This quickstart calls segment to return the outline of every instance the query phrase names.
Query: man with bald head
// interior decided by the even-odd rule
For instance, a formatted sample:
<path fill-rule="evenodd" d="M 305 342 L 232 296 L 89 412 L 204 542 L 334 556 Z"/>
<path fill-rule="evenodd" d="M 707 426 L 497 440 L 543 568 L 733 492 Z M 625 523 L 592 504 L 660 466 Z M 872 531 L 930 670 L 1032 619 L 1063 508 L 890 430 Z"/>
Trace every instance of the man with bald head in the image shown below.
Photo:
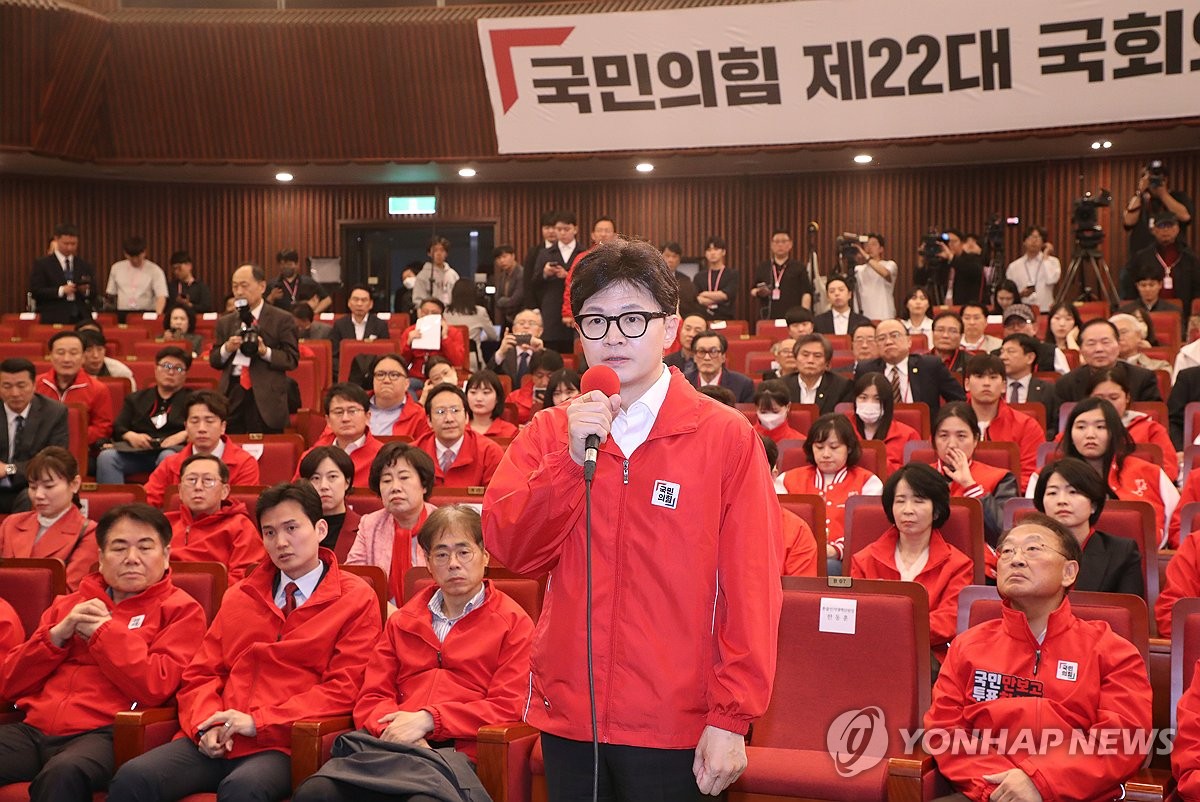
<path fill-rule="evenodd" d="M 706 319 L 699 315 L 689 315 L 682 320 L 679 332 L 680 349 L 666 356 L 663 362 L 669 367 L 676 367 L 689 379 L 696 374 L 697 370 L 693 348 L 693 340 L 695 336 L 708 328 Z"/>
<path fill-rule="evenodd" d="M 882 373 L 892 387 L 896 403 L 916 403 L 929 405 L 931 418 L 936 416 L 942 401 L 965 401 L 966 395 L 961 384 L 953 378 L 943 362 L 936 356 L 910 354 L 911 339 L 901 320 L 882 320 L 876 328 L 876 342 L 881 356 L 877 359 L 857 363 L 855 377 L 873 372 Z"/>
<path fill-rule="evenodd" d="M 297 325 L 291 313 L 264 302 L 267 275 L 261 266 L 245 262 L 232 275 L 232 290 L 237 308 L 219 319 L 215 328 L 214 345 L 210 355 L 210 365 L 223 372 L 217 389 L 229 398 L 230 404 L 226 431 L 232 434 L 252 432 L 281 433 L 289 421 L 287 372 L 297 367 L 299 357 Z"/>

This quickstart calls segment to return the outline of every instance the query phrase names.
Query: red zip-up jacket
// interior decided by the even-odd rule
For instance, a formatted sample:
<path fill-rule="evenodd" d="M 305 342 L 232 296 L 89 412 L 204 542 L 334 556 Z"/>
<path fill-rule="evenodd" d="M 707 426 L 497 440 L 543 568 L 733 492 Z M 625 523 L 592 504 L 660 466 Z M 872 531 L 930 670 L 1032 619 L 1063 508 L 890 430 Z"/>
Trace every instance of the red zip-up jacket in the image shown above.
<path fill-rule="evenodd" d="M 178 736 L 197 740 L 199 725 L 215 712 L 233 708 L 252 716 L 258 734 L 252 739 L 236 735 L 230 759 L 270 750 L 291 754 L 291 725 L 301 719 L 345 715 L 352 709 L 360 689 L 364 671 L 381 629 L 378 596 L 362 578 L 341 571 L 331 550 L 320 549 L 321 560 L 328 569 L 311 596 L 286 619 L 274 600 L 275 586 L 281 572 L 266 563 L 226 593 L 219 612 L 191 664 L 186 669 L 177 698 L 182 731 Z"/>
<path fill-rule="evenodd" d="M 1166 568 L 1165 582 L 1155 603 L 1153 612 L 1157 623 L 1158 637 L 1170 639 L 1172 631 L 1172 614 L 1175 603 L 1182 598 L 1200 596 L 1200 535 L 1191 535 L 1183 538 L 1176 553 L 1168 562 Z"/>
<path fill-rule="evenodd" d="M 468 425 L 465 430 L 462 444 L 448 472 L 443 473 L 438 456 L 436 435 L 430 432 L 422 436 L 413 444 L 429 454 L 435 465 L 435 486 L 460 487 L 485 486 L 490 482 L 504 455 L 504 449 L 486 436 L 478 434 Z"/>
<path fill-rule="evenodd" d="M 0 597 L 0 663 L 6 657 L 9 651 L 15 648 L 25 640 L 25 632 L 23 623 L 14 608 L 5 600 Z"/>
<path fill-rule="evenodd" d="M 52 368 L 37 378 L 36 391 L 40 394 L 65 404 L 74 403 L 84 404 L 88 409 L 87 441 L 90 446 L 111 437 L 114 415 L 111 395 L 105 385 L 82 370 L 78 372 L 71 385 L 64 391 L 60 392 L 56 383 L 54 370 Z"/>
<path fill-rule="evenodd" d="M 455 748 L 475 759 L 477 733 L 481 726 L 520 720 L 528 688 L 529 654 L 533 636 L 533 621 L 518 603 L 486 581 L 484 602 L 453 625 L 444 642 L 439 642 L 432 628 L 432 614 L 428 605 L 438 587 L 426 587 L 390 617 L 366 671 L 362 692 L 354 709 L 355 724 L 378 737 L 387 726 L 378 722 L 382 716 L 397 711 L 428 711 L 434 719 L 434 729 L 426 738 L 433 740 L 455 739 Z"/>
<path fill-rule="evenodd" d="M 183 462 L 193 454 L 193 448 L 190 443 L 180 451 L 160 463 L 151 474 L 145 486 L 147 502 L 153 506 L 162 507 L 167 489 L 178 485 Z M 257 460 L 226 435 L 221 438 L 224 445 L 221 459 L 230 470 L 229 485 L 256 485 L 260 483 L 259 465 Z"/>
<path fill-rule="evenodd" d="M 88 575 L 98 559 L 98 546 L 95 536 L 96 523 L 84 517 L 80 509 L 72 504 L 63 515 L 38 539 L 38 513 L 33 510 L 6 516 L 0 524 L 0 557 L 33 558 L 57 558 L 66 563 L 68 590 L 77 590 L 81 581 Z"/>
<path fill-rule="evenodd" d="M 365 440 L 362 446 L 349 453 L 354 469 L 353 487 L 369 489 L 369 480 L 371 465 L 375 457 L 384 445 L 368 430 L 365 434 Z M 319 446 L 331 446 L 335 444 L 335 438 L 328 425 L 310 449 L 306 450 L 301 456 L 297 463 L 293 481 L 301 478 L 299 474 L 299 466 L 310 451 Z"/>
<path fill-rule="evenodd" d="M 408 373 L 412 378 L 425 379 L 424 366 L 427 359 L 434 355 L 444 356 L 454 367 L 466 364 L 467 346 L 461 330 L 454 326 L 449 326 L 446 335 L 441 341 L 441 348 L 435 351 L 412 348 L 409 335 L 416 328 L 415 324 L 404 329 L 398 339 L 402 344 L 400 355 L 409 362 Z"/>
<path fill-rule="evenodd" d="M 706 724 L 743 735 L 766 708 L 774 679 L 781 591 L 782 529 L 778 504 L 763 503 L 774 490 L 761 442 L 743 415 L 700 394 L 672 367 L 669 389 L 646 441 L 627 459 L 611 437 L 601 444 L 592 494 L 594 660 L 599 739 L 608 743 L 675 749 L 694 748 Z M 551 579 L 535 637 L 526 721 L 544 730 L 574 740 L 591 740 L 585 633 L 585 537 L 583 469 L 568 454 L 566 411 L 555 406 L 538 414 L 511 444 L 484 497 L 483 522 L 488 549 L 504 566 L 530 576 L 550 571 Z"/>
<path fill-rule="evenodd" d="M 18 708 L 26 712 L 24 722 L 52 736 L 73 735 L 113 724 L 116 712 L 161 705 L 170 701 L 179 686 L 182 675 L 204 635 L 206 623 L 202 607 L 187 593 L 173 585 L 169 573 L 144 591 L 115 604 L 109 597 L 108 587 L 98 572 L 85 577 L 77 592 L 58 597 L 42 617 L 32 637 L 8 655 L 0 669 L 0 698 L 15 700 Z M 89 640 L 74 635 L 62 649 L 52 643 L 49 633 L 77 604 L 97 598 L 107 606 L 113 618 L 99 626 Z"/>
<path fill-rule="evenodd" d="M 1062 745 L 1048 750 L 999 749 L 993 739 L 985 755 L 946 752 L 934 756 L 939 770 L 961 792 L 973 800 L 985 802 L 996 787 L 981 777 L 1019 768 L 1031 778 L 1045 802 L 1084 800 L 1105 802 L 1123 797 L 1119 785 L 1139 769 L 1147 750 L 1119 749 L 1092 755 L 1078 748 L 1069 750 L 1073 734 L 1095 733 L 1094 746 L 1102 743 L 1100 731 L 1145 730 L 1145 741 L 1150 741 L 1152 695 L 1146 665 L 1139 651 L 1102 621 L 1083 621 L 1074 615 L 1066 598 L 1050 616 L 1046 633 L 1040 645 L 1029 628 L 1027 617 L 1004 602 L 1002 618 L 981 623 L 958 636 L 952 643 L 933 690 L 932 704 L 924 719 L 925 731 L 942 730 L 954 735 L 988 730 L 996 740 L 1004 730 L 1011 746 L 1025 729 L 1037 744 L 1052 732 L 1062 735 Z M 1180 752 L 1177 738 L 1174 757 Z"/>
<path fill-rule="evenodd" d="M 243 502 L 225 499 L 217 512 L 196 518 L 187 507 L 181 506 L 178 510 L 167 512 L 166 516 L 172 527 L 171 558 L 176 561 L 213 561 L 227 566 L 229 583 L 232 584 L 244 578 L 254 565 L 268 561 L 261 537 Z"/>
<path fill-rule="evenodd" d="M 1014 442 L 1018 447 L 1020 462 L 1020 470 L 1017 476 L 1020 492 L 1025 493 L 1031 476 L 1037 472 L 1037 452 L 1040 446 L 1045 440 L 1045 431 L 1034 418 L 1013 408 L 1001 397 L 996 416 L 987 427 L 984 440 L 991 442 Z"/>

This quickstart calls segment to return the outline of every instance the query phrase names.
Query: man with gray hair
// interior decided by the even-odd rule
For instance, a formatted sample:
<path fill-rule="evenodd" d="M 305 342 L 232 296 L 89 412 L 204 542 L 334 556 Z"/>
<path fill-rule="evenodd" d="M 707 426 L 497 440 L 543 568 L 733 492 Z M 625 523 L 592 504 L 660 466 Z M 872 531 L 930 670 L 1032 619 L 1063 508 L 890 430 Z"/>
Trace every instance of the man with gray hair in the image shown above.
<path fill-rule="evenodd" d="M 1151 370 L 1163 370 L 1171 372 L 1173 366 L 1167 361 L 1153 358 L 1140 351 L 1148 336 L 1148 326 L 1133 314 L 1120 313 L 1110 316 L 1109 320 L 1118 330 L 1119 360 Z"/>

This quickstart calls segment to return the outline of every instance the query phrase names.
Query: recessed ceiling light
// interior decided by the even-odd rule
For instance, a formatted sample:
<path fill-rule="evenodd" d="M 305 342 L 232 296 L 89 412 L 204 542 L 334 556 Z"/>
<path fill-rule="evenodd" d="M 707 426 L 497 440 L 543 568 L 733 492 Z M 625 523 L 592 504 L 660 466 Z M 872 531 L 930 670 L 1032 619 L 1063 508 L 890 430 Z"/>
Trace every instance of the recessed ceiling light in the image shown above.
<path fill-rule="evenodd" d="M 275 175 L 276 180 L 282 182 L 288 182 L 292 181 L 294 177 L 293 174 L 286 172 L 280 172 Z"/>
<path fill-rule="evenodd" d="M 460 177 L 469 178 L 476 176 L 477 172 L 474 168 L 466 167 L 459 169 L 458 174 Z"/>
<path fill-rule="evenodd" d="M 1102 145 L 1100 141 L 1093 141 L 1095 142 L 1091 143 L 1091 147 L 1093 150 L 1097 150 L 1101 149 Z"/>
<path fill-rule="evenodd" d="M 868 164 L 873 161 L 873 157 L 868 154 L 859 154 L 854 157 L 854 162 L 860 164 Z"/>
<path fill-rule="evenodd" d="M 1104 149 L 1108 149 L 1112 147 L 1112 145 L 1111 141 L 1106 140 L 1102 142 L 1102 146 Z"/>
<path fill-rule="evenodd" d="M 646 162 L 642 162 L 637 164 L 635 168 L 638 172 L 645 173 L 651 173 L 654 169 L 654 165 L 650 163 Z"/>

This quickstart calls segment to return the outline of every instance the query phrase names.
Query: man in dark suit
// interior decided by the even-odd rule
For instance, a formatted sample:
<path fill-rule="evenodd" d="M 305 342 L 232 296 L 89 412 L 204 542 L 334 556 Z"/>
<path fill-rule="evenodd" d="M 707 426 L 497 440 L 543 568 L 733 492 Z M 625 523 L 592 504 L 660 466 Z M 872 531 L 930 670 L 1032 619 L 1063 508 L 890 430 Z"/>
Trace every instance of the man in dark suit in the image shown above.
<path fill-rule="evenodd" d="M 55 228 L 53 252 L 36 260 L 33 265 L 29 282 L 30 290 L 36 303 L 41 322 L 55 324 L 67 324 L 90 318 L 96 284 L 95 268 L 89 263 L 77 257 L 78 231 L 74 225 L 60 224 Z"/>
<path fill-rule="evenodd" d="M 1046 436 L 1049 441 L 1057 435 L 1060 402 L 1055 391 L 1054 383 L 1044 381 L 1032 375 L 1038 356 L 1038 341 L 1030 335 L 1022 333 L 1012 333 L 1005 337 L 998 354 L 1005 367 L 1006 380 L 1004 396 L 1009 403 L 1041 403 L 1046 411 Z"/>
<path fill-rule="evenodd" d="M 848 399 L 853 385 L 849 380 L 828 370 L 833 354 L 832 345 L 822 335 L 813 333 L 799 338 L 794 345 L 793 352 L 796 357 L 799 373 L 784 376 L 782 380 L 788 390 L 792 403 L 816 404 L 821 415 L 833 413 L 837 404 Z"/>
<path fill-rule="evenodd" d="M 714 385 L 727 388 L 733 392 L 737 403 L 753 403 L 754 387 L 753 380 L 745 375 L 725 368 L 728 343 L 724 335 L 712 330 L 707 330 L 696 335 L 691 342 L 697 366 L 697 372 L 688 379 L 694 386 L 699 387 Z"/>
<path fill-rule="evenodd" d="M 531 246 L 522 262 L 524 303 L 524 308 L 536 308 L 538 304 L 532 293 L 532 281 L 535 267 L 541 255 L 546 251 L 552 248 L 557 248 L 557 236 L 555 226 L 556 211 L 549 211 L 542 214 L 540 221 L 541 238 Z"/>
<path fill-rule="evenodd" d="M 0 514 L 30 510 L 25 472 L 25 465 L 34 455 L 47 446 L 69 447 L 67 407 L 59 402 L 35 392 L 35 366 L 25 358 L 9 358 L 0 363 L 0 397 L 3 401 L 5 422 L 0 428 Z"/>
<path fill-rule="evenodd" d="M 845 280 L 839 277 L 832 277 L 827 280 L 826 293 L 831 309 L 814 317 L 814 332 L 825 334 L 851 335 L 858 326 L 871 324 L 871 320 L 851 309 L 852 294 Z"/>
<path fill-rule="evenodd" d="M 231 433 L 281 433 L 289 421 L 287 372 L 297 367 L 299 358 L 297 327 L 292 314 L 264 302 L 266 276 L 261 266 L 248 263 L 238 267 L 231 278 L 235 302 L 246 302 L 239 310 L 223 316 L 217 322 L 214 337 L 215 346 L 210 353 L 210 365 L 223 372 L 217 389 L 231 400 L 227 431 Z M 257 331 L 257 347 L 245 340 L 243 316 L 253 317 L 252 325 Z M 246 354 L 241 350 L 244 344 L 251 353 Z"/>
<path fill-rule="evenodd" d="M 1184 442 L 1184 433 L 1186 409 L 1188 403 L 1200 400 L 1200 367 L 1191 367 L 1177 373 L 1167 403 L 1168 407 L 1170 435 L 1176 450 L 1181 451 L 1193 443 Z"/>
<path fill-rule="evenodd" d="M 387 322 L 372 314 L 373 299 L 366 285 L 356 284 L 351 288 L 347 303 L 350 315 L 338 318 L 334 323 L 331 336 L 333 359 L 333 375 L 337 377 L 340 360 L 340 346 L 343 340 L 388 340 L 390 336 Z"/>
<path fill-rule="evenodd" d="M 1033 338 L 1036 345 L 1037 360 L 1033 370 L 1039 372 L 1057 372 L 1064 375 L 1070 370 L 1065 354 L 1052 343 L 1037 340 L 1037 327 L 1032 308 L 1024 304 L 1012 304 L 1005 311 L 1003 321 L 1005 335 L 1016 334 L 1026 334 Z M 998 348 L 992 355 L 1000 356 Z"/>
<path fill-rule="evenodd" d="M 1119 334 L 1115 325 L 1103 318 L 1086 322 L 1079 333 L 1080 354 L 1082 365 L 1068 373 L 1056 382 L 1056 392 L 1060 401 L 1081 401 L 1087 394 L 1086 387 L 1092 371 L 1112 367 L 1119 359 Z M 1130 383 L 1131 401 L 1163 401 L 1154 372 L 1125 362 Z"/>
<path fill-rule="evenodd" d="M 934 355 L 910 355 L 911 339 L 902 321 L 893 319 L 880 322 L 876 330 L 876 339 L 882 356 L 878 359 L 859 363 L 856 369 L 856 377 L 872 372 L 882 373 L 894 389 L 900 403 L 919 403 L 929 406 L 931 419 L 936 416 L 942 401 L 962 401 L 966 399 L 965 389 L 950 373 L 943 362 Z"/>

